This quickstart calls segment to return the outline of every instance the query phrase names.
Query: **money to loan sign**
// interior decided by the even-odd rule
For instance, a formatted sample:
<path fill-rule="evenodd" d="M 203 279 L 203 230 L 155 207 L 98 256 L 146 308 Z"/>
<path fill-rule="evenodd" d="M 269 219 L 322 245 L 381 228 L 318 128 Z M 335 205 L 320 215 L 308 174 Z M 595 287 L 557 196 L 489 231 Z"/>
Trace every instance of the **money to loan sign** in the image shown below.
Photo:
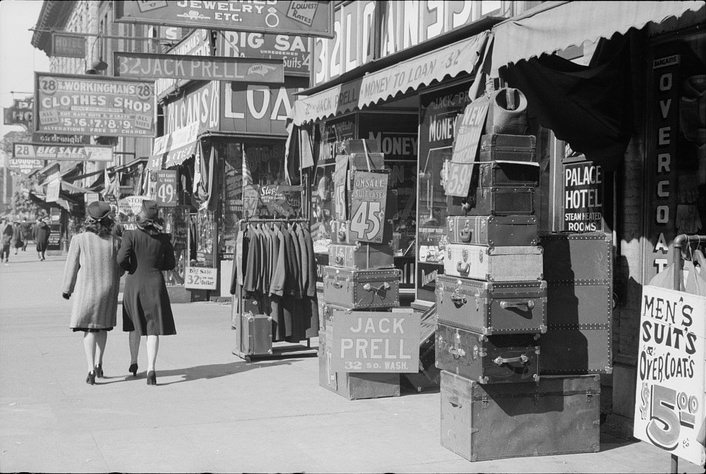
<path fill-rule="evenodd" d="M 154 137 L 156 132 L 156 101 L 153 82 L 149 81 L 115 78 L 100 78 L 93 76 L 35 73 L 35 132 L 52 132 L 62 134 L 77 134 L 103 136 Z"/>

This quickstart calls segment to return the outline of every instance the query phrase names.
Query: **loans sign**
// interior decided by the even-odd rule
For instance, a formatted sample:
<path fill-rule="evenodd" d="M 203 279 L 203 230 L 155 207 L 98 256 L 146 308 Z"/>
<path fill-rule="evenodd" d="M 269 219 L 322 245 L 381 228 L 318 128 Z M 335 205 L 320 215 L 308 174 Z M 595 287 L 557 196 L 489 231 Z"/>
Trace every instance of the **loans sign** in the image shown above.
<path fill-rule="evenodd" d="M 204 56 L 115 52 L 115 75 L 124 77 L 141 78 L 169 78 L 211 81 L 222 80 L 255 83 L 263 83 L 282 84 L 284 80 L 284 67 L 282 59 L 258 59 Z"/>
<path fill-rule="evenodd" d="M 33 143 L 13 143 L 13 156 L 16 158 L 42 160 L 65 161 L 74 161 L 113 162 L 113 149 L 111 146 L 89 145 L 49 145 Z"/>
<path fill-rule="evenodd" d="M 378 312 L 335 310 L 333 316 L 333 335 L 331 343 L 331 368 L 336 371 L 378 373 L 376 372 L 416 373 L 419 369 L 420 314 L 412 311 Z"/>
<path fill-rule="evenodd" d="M 153 82 L 140 80 L 91 76 L 41 73 L 35 73 L 36 107 L 34 132 L 53 132 L 63 134 L 76 134 L 104 136 L 154 137 L 156 130 L 156 101 Z"/>
<path fill-rule="evenodd" d="M 697 465 L 703 465 L 706 458 L 704 450 L 704 376 L 706 351 L 704 341 L 706 330 L 706 298 L 693 294 L 646 285 L 643 288 L 636 390 L 636 402 L 634 422 L 634 437 L 664 449 Z"/>
<path fill-rule="evenodd" d="M 198 28 L 260 32 L 273 32 L 296 35 L 333 37 L 333 18 L 332 1 L 277 1 L 271 0 L 255 2 L 235 1 L 140 1 L 128 0 L 114 2 L 115 17 L 117 22 L 134 23 L 141 23 Z"/>

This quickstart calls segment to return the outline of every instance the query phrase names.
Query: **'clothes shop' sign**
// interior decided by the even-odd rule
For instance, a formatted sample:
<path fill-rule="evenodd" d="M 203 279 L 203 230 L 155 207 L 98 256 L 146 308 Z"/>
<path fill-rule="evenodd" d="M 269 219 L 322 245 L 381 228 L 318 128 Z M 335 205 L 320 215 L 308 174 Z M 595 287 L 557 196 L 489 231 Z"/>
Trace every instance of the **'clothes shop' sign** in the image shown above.
<path fill-rule="evenodd" d="M 36 108 L 34 124 L 36 132 L 52 132 L 64 134 L 79 134 L 99 136 L 154 137 L 156 132 L 156 101 L 153 81 L 146 81 L 78 75 L 35 73 Z"/>
<path fill-rule="evenodd" d="M 705 388 L 704 361 L 706 356 L 704 338 L 706 334 L 706 298 L 694 294 L 645 285 L 642 297 L 635 406 L 634 437 L 664 449 L 697 465 L 703 465 L 706 459 L 704 451 L 704 392 Z"/>
<path fill-rule="evenodd" d="M 420 316 L 412 311 L 378 312 L 335 310 L 333 316 L 333 335 L 331 343 L 331 366 L 334 371 L 375 373 L 380 372 L 415 373 L 419 370 L 419 350 Z"/>

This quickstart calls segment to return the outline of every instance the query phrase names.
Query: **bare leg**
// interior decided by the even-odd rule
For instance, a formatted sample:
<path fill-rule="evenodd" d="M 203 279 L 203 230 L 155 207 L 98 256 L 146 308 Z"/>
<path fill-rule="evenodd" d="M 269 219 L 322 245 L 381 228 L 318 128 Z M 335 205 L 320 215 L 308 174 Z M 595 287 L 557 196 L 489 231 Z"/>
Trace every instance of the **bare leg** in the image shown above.
<path fill-rule="evenodd" d="M 129 345 L 131 361 L 131 364 L 137 364 L 138 354 L 139 356 L 140 340 L 140 335 L 137 330 L 132 330 L 134 331 L 129 332 Z"/>
<path fill-rule="evenodd" d="M 94 371 L 94 363 L 96 351 L 96 333 L 85 331 L 83 341 L 85 354 L 88 368 L 88 372 Z"/>
<path fill-rule="evenodd" d="M 149 371 L 154 371 L 155 367 L 156 359 L 159 347 L 159 336 L 155 335 L 148 335 L 147 338 L 148 367 L 147 369 L 149 373 Z"/>
<path fill-rule="evenodd" d="M 100 365 L 102 368 L 102 362 L 105 349 L 107 341 L 107 331 L 101 331 L 96 334 L 96 339 L 97 349 L 96 356 L 95 365 Z"/>

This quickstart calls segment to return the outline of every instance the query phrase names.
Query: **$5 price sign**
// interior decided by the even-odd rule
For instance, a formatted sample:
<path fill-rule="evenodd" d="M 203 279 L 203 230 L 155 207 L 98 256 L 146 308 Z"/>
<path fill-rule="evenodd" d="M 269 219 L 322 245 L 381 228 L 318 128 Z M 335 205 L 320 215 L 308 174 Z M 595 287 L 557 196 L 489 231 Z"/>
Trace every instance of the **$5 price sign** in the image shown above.
<path fill-rule="evenodd" d="M 642 392 L 642 400 L 644 404 L 649 404 L 649 421 L 646 427 L 646 434 L 655 445 L 668 450 L 673 450 L 679 445 L 681 426 L 694 430 L 696 423 L 696 415 L 699 410 L 700 401 L 698 397 L 666 387 L 659 385 L 653 385 L 652 387 L 644 386 Z"/>

